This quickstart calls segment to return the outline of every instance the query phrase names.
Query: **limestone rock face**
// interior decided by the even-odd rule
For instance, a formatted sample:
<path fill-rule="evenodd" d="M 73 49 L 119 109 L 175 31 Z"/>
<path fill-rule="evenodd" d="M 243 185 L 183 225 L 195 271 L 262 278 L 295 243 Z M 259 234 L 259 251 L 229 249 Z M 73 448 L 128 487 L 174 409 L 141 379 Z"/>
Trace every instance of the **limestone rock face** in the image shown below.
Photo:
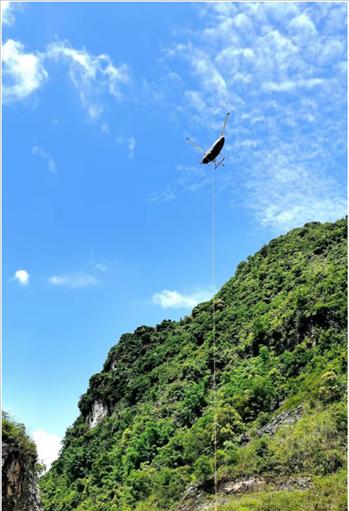
<path fill-rule="evenodd" d="M 2 445 L 2 507 L 3 511 L 43 511 L 40 500 L 39 491 L 37 484 L 37 476 L 35 470 L 35 466 L 36 460 L 26 457 L 23 453 L 19 444 L 14 441 L 5 441 Z"/>
<path fill-rule="evenodd" d="M 264 478 L 252 476 L 244 478 L 240 478 L 236 480 L 230 481 L 222 485 L 222 491 L 225 493 L 246 493 L 254 491 L 258 491 L 265 486 L 265 482 Z"/>
<path fill-rule="evenodd" d="M 278 415 L 269 423 L 257 430 L 256 434 L 260 437 L 265 434 L 272 436 L 274 435 L 280 426 L 293 424 L 301 418 L 303 410 L 301 405 L 295 409 L 286 411 Z M 243 445 L 248 443 L 251 439 L 250 435 L 244 434 L 240 436 L 240 443 Z"/>
<path fill-rule="evenodd" d="M 100 423 L 102 419 L 108 415 L 108 410 L 106 406 L 102 401 L 98 400 L 94 401 L 92 406 L 92 410 L 88 418 L 90 428 L 94 428 L 96 426 Z"/>
<path fill-rule="evenodd" d="M 257 432 L 258 436 L 262 436 L 263 434 L 267 434 L 273 436 L 276 432 L 279 427 L 283 425 L 289 425 L 293 424 L 298 421 L 301 417 L 302 413 L 302 406 L 299 406 L 295 409 L 286 411 L 278 415 L 268 424 L 264 426 Z"/>

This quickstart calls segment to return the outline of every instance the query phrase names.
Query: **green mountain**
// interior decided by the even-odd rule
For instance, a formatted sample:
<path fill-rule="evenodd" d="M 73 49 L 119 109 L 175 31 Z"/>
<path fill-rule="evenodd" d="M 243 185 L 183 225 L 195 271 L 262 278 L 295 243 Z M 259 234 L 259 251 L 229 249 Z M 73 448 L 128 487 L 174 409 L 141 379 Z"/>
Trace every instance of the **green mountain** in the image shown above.
<path fill-rule="evenodd" d="M 79 401 L 81 415 L 67 431 L 60 457 L 40 482 L 45 511 L 141 511 L 214 509 L 214 423 L 216 419 L 218 511 L 346 510 L 346 359 L 347 289 L 346 220 L 333 223 L 310 223 L 274 240 L 239 265 L 234 276 L 222 287 L 213 300 L 196 306 L 190 315 L 177 322 L 166 320 L 155 327 L 141 326 L 132 333 L 124 334 L 109 353 L 102 371 L 91 377 L 88 390 Z M 214 353 L 216 357 L 216 394 L 213 375 Z M 213 312 L 215 325 L 216 349 L 213 339 Z"/>

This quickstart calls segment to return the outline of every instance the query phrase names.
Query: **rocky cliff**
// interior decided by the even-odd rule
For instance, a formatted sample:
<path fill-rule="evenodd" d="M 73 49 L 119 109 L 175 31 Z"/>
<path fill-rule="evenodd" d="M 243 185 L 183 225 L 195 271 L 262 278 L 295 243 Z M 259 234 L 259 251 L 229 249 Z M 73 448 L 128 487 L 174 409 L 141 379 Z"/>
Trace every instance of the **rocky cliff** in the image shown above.
<path fill-rule="evenodd" d="M 35 446 L 26 434 L 24 426 L 16 423 L 5 416 L 3 420 L 2 451 L 2 507 L 3 511 L 42 511 L 38 486 L 38 475 L 37 456 Z"/>

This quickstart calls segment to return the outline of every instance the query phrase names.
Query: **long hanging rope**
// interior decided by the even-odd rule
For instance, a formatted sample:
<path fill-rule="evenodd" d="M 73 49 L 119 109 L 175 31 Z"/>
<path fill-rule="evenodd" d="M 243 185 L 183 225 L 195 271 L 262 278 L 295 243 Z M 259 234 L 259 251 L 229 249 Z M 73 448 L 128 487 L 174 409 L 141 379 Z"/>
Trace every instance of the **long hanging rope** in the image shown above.
<path fill-rule="evenodd" d="M 216 369 L 216 331 L 215 308 L 215 298 L 212 299 L 212 325 L 213 347 L 213 395 L 214 393 L 213 401 L 214 409 L 213 432 L 214 454 L 214 490 L 215 496 L 214 511 L 217 511 L 217 499 L 218 495 L 217 478 L 217 400 L 217 392 Z M 216 291 L 216 281 L 215 258 L 215 168 L 212 166 L 211 183 L 211 254 L 212 276 L 212 284 L 214 295 Z"/>

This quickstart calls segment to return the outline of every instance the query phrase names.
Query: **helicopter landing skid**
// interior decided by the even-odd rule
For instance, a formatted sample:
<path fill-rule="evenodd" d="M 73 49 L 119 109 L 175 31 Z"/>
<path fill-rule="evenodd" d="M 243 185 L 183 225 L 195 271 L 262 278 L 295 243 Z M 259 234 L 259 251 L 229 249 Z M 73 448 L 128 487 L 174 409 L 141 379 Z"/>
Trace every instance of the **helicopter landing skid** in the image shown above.
<path fill-rule="evenodd" d="M 216 161 L 214 161 L 215 165 L 214 169 L 215 167 L 215 169 L 219 167 L 219 166 L 223 166 L 224 168 L 225 164 L 224 166 L 223 162 L 225 159 L 225 157 L 223 157 L 220 162 L 216 163 Z"/>

